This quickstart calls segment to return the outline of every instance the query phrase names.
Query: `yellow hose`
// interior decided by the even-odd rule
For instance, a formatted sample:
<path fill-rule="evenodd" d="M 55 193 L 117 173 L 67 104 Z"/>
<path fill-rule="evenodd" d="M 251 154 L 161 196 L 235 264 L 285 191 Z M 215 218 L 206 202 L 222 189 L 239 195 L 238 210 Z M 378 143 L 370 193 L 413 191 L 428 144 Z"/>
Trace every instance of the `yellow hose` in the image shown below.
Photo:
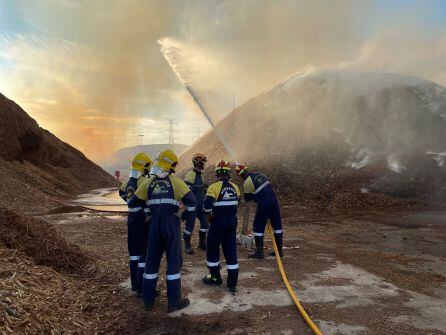
<path fill-rule="evenodd" d="M 279 255 L 272 228 L 270 224 L 268 224 L 268 230 L 270 234 L 273 244 L 274 251 L 276 258 L 277 264 L 279 268 L 283 281 L 293 301 L 299 312 L 304 319 L 308 326 L 310 327 L 314 334 L 319 335 L 323 335 L 322 333 L 314 323 L 305 310 L 299 300 L 291 286 L 288 280 L 285 272 L 283 267 L 281 259 Z"/>

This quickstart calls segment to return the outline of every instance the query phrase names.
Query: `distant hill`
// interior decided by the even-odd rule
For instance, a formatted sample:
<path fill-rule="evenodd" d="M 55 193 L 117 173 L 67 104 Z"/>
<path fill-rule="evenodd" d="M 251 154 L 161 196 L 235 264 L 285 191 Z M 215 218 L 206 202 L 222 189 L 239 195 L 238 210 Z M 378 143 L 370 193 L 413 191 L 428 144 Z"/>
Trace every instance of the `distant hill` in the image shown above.
<path fill-rule="evenodd" d="M 176 152 L 177 155 L 179 155 L 189 147 L 187 145 L 179 144 L 152 144 L 148 145 L 141 145 L 130 147 L 123 148 L 118 150 L 107 160 L 101 166 L 108 172 L 114 175 L 115 171 L 121 171 L 121 176 L 126 175 L 130 167 L 132 158 L 139 152 L 144 152 L 150 156 L 154 160 L 159 152 L 166 149 L 171 149 Z"/>
<path fill-rule="evenodd" d="M 38 123 L 27 114 L 19 105 L 0 94 L 0 180 L 0 204 L 8 208 L 27 210 L 40 209 L 51 203 L 51 199 L 64 197 L 101 187 L 109 187 L 116 184 L 112 176 L 91 161 L 81 152 L 58 138 L 46 130 L 39 127 Z"/>

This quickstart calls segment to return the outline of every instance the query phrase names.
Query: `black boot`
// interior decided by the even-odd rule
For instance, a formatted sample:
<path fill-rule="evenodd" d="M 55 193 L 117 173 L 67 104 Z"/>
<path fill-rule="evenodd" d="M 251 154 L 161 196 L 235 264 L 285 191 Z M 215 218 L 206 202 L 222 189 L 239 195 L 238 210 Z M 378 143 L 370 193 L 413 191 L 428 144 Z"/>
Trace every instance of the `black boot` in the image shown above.
<path fill-rule="evenodd" d="M 228 286 L 229 291 L 232 293 L 236 293 L 237 289 L 236 291 L 236 286 Z"/>
<path fill-rule="evenodd" d="M 204 284 L 211 285 L 216 285 L 218 286 L 222 284 L 222 279 L 220 275 L 219 275 L 216 277 L 215 277 L 210 274 L 202 278 Z"/>
<path fill-rule="evenodd" d="M 177 304 L 173 305 L 169 305 L 168 308 L 168 313 L 171 313 L 182 309 L 190 305 L 190 300 L 187 298 L 183 298 L 179 300 Z"/>
<path fill-rule="evenodd" d="M 206 234 L 208 233 L 201 231 L 199 231 L 199 248 L 204 251 L 206 251 Z"/>
<path fill-rule="evenodd" d="M 149 311 L 153 309 L 154 305 L 154 300 L 153 302 L 145 303 L 144 304 L 144 309 L 145 311 Z"/>
<path fill-rule="evenodd" d="M 256 249 L 254 253 L 249 255 L 248 257 L 251 258 L 260 259 L 264 259 L 263 243 L 263 236 L 254 236 Z"/>
<path fill-rule="evenodd" d="M 192 249 L 190 241 L 191 241 L 191 235 L 190 235 L 183 233 L 183 237 L 185 248 L 185 253 L 188 254 L 194 254 L 194 250 Z"/>
<path fill-rule="evenodd" d="M 222 284 L 222 280 L 220 272 L 221 266 L 219 265 L 217 266 L 209 267 L 210 273 L 210 274 L 204 277 L 203 278 L 203 283 L 207 284 L 208 285 L 217 285 L 217 286 Z"/>
<path fill-rule="evenodd" d="M 274 237 L 279 254 L 280 257 L 283 257 L 283 247 L 282 249 L 283 241 L 283 234 L 281 233 L 279 234 L 274 234 Z M 275 254 L 274 250 L 269 253 L 269 256 L 275 256 Z"/>

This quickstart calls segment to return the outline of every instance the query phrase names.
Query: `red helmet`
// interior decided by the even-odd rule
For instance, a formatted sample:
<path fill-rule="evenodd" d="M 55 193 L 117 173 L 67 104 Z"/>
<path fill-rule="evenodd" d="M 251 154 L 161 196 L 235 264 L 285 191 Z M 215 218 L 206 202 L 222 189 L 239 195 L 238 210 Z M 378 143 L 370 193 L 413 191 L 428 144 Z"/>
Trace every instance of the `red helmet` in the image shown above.
<path fill-rule="evenodd" d="M 242 177 L 242 176 L 248 172 L 248 167 L 242 164 L 237 164 L 235 168 L 235 170 L 236 174 Z"/>
<path fill-rule="evenodd" d="M 193 162 L 194 166 L 197 166 L 201 168 L 204 168 L 204 164 L 207 162 L 207 159 L 205 155 L 198 153 L 194 155 L 192 159 L 192 164 Z"/>
<path fill-rule="evenodd" d="M 230 170 L 231 170 L 231 166 L 230 162 L 222 160 L 216 165 L 215 170 L 217 174 L 218 175 L 225 174 L 229 174 Z"/>

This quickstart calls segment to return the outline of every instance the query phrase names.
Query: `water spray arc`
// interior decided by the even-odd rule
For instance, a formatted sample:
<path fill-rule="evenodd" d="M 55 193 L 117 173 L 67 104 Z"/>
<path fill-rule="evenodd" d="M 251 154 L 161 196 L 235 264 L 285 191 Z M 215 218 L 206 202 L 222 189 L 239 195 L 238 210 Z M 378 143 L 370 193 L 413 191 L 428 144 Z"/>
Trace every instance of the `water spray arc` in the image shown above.
<path fill-rule="evenodd" d="M 157 40 L 161 47 L 161 52 L 166 60 L 173 71 L 177 76 L 188 92 L 201 112 L 206 118 L 209 123 L 213 129 L 219 140 L 223 145 L 234 162 L 238 163 L 235 153 L 231 146 L 226 139 L 220 130 L 215 124 L 198 95 L 195 91 L 191 83 L 186 80 L 184 75 L 182 74 L 176 61 L 176 55 L 178 55 L 180 51 L 171 40 L 167 38 Z"/>

